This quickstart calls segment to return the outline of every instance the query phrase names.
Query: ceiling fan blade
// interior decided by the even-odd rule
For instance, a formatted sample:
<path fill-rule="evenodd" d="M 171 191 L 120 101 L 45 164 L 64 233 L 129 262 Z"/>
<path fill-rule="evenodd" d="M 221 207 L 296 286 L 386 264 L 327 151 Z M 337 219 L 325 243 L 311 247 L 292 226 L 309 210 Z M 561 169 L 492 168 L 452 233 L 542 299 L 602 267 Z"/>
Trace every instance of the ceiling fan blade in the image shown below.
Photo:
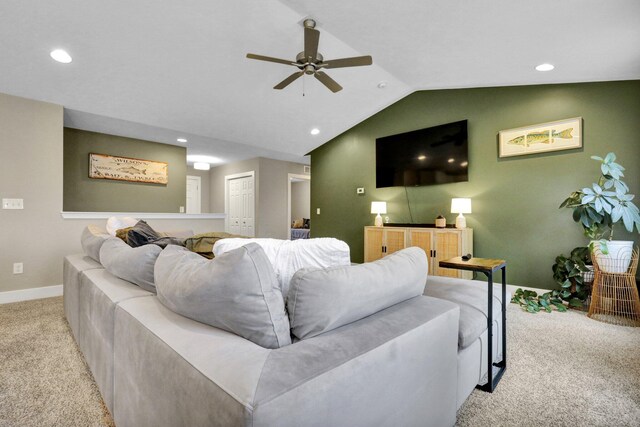
<path fill-rule="evenodd" d="M 314 62 L 317 56 L 320 32 L 314 29 L 305 27 L 304 30 L 304 56 L 308 62 Z"/>
<path fill-rule="evenodd" d="M 284 88 L 290 84 L 304 74 L 304 73 L 305 72 L 302 71 L 294 73 L 275 86 L 274 85 L 274 89 L 278 89 L 279 90 Z"/>
<path fill-rule="evenodd" d="M 319 64 L 320 67 L 329 69 L 334 68 L 339 68 L 361 66 L 366 66 L 372 64 L 372 57 L 367 55 L 368 56 L 353 57 L 347 58 L 343 58 L 331 60 L 326 60 Z"/>
<path fill-rule="evenodd" d="M 291 65 L 296 66 L 296 65 L 293 61 L 276 58 L 265 56 L 253 54 L 250 53 L 246 55 L 247 58 L 252 59 L 264 61 L 277 63 L 287 65 Z"/>
<path fill-rule="evenodd" d="M 335 93 L 343 89 L 342 88 L 342 87 L 335 81 L 329 76 L 325 73 L 321 71 L 316 71 L 318 72 L 314 73 L 314 77 L 317 79 L 333 92 Z"/>

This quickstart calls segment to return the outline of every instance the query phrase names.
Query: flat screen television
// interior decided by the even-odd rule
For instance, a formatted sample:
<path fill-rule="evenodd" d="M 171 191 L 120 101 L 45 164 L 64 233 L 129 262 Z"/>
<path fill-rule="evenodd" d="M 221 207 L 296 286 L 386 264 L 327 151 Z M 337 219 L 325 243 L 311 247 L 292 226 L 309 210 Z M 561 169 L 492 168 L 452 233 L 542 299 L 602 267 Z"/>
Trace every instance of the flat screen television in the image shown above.
<path fill-rule="evenodd" d="M 421 186 L 451 183 L 468 181 L 468 145 L 467 120 L 455 122 L 376 139 L 376 188 L 400 186 Z"/>

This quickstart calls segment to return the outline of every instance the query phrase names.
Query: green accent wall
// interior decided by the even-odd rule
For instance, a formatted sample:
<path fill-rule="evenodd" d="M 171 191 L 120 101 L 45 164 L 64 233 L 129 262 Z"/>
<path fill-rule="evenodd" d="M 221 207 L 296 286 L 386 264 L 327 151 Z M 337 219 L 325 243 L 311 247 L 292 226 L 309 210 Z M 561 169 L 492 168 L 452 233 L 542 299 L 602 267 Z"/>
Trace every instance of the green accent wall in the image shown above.
<path fill-rule="evenodd" d="M 625 180 L 633 194 L 640 195 L 640 81 L 613 82 L 423 91 L 413 93 L 311 152 L 313 176 L 311 183 L 311 223 L 314 237 L 330 236 L 344 240 L 350 245 L 353 262 L 363 262 L 363 226 L 373 225 L 374 215 L 369 214 L 372 200 L 386 201 L 389 220 L 396 223 L 433 223 L 438 214 L 445 215 L 448 224 L 454 223 L 456 215 L 449 212 L 452 197 L 471 197 L 473 214 L 465 215 L 468 227 L 474 229 L 474 256 L 505 259 L 508 263 L 507 282 L 517 285 L 551 289 L 556 287 L 550 270 L 556 256 L 588 243 L 568 209 L 559 210 L 558 206 L 573 191 L 590 185 L 599 177 L 599 164 L 589 157 L 614 151 L 625 168 Z M 468 119 L 469 143 L 469 182 L 420 187 L 375 189 L 375 139 L 380 137 L 456 121 Z M 499 159 L 497 148 L 498 131 L 573 117 L 583 117 L 583 149 Z M 637 233 L 630 234 L 620 225 L 615 228 L 616 239 L 640 241 Z M 356 195 L 356 187 L 366 187 L 365 196 Z"/>
<path fill-rule="evenodd" d="M 187 172 L 186 155 L 186 148 L 153 142 L 68 128 L 64 128 L 64 180 L 63 207 L 64 211 L 96 212 L 141 212 L 178 213 L 181 206 L 186 206 L 186 176 Z M 169 176 L 167 185 L 88 178 L 89 162 L 89 153 L 95 153 L 136 158 L 147 160 L 167 162 Z"/>

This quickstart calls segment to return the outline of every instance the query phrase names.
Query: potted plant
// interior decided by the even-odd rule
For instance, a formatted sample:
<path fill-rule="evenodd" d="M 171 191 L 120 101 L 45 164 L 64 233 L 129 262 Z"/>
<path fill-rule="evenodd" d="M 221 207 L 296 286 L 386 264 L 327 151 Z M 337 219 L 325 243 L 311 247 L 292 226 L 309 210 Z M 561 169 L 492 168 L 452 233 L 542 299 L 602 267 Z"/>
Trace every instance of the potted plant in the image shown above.
<path fill-rule="evenodd" d="M 588 247 L 575 247 L 567 258 L 563 254 L 556 256 L 555 263 L 552 267 L 553 275 L 555 281 L 561 287 L 560 296 L 563 300 L 568 302 L 570 307 L 585 309 L 585 305 L 590 294 L 590 283 L 593 279 L 593 268 L 591 264 L 590 252 Z"/>
<path fill-rule="evenodd" d="M 591 239 L 589 247 L 594 254 L 594 259 L 602 270 L 614 273 L 625 272 L 630 262 L 633 245 L 633 241 L 619 241 L 613 240 L 615 224 L 622 222 L 627 231 L 632 232 L 636 229 L 640 232 L 640 212 L 638 208 L 632 201 L 635 195 L 629 194 L 629 188 L 622 180 L 624 168 L 615 162 L 616 158 L 615 154 L 610 152 L 603 158 L 594 155 L 590 158 L 600 162 L 601 175 L 598 180 L 590 186 L 574 192 L 559 206 L 573 209 L 573 219 L 582 225 L 585 236 Z"/>

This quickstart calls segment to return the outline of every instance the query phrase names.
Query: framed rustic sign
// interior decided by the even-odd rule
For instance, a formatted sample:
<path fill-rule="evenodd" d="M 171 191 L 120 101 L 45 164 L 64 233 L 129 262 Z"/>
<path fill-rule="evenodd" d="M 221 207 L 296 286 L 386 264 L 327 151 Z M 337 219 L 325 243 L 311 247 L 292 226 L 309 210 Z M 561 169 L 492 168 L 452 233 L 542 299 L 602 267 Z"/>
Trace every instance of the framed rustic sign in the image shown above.
<path fill-rule="evenodd" d="M 521 128 L 499 131 L 499 157 L 508 157 L 562 150 L 574 149 L 582 147 L 582 117 L 578 117 L 558 121 L 528 126 Z"/>
<path fill-rule="evenodd" d="M 89 153 L 89 177 L 96 179 L 103 179 L 160 184 L 168 184 L 168 163 L 125 157 L 114 156 L 102 154 Z"/>

